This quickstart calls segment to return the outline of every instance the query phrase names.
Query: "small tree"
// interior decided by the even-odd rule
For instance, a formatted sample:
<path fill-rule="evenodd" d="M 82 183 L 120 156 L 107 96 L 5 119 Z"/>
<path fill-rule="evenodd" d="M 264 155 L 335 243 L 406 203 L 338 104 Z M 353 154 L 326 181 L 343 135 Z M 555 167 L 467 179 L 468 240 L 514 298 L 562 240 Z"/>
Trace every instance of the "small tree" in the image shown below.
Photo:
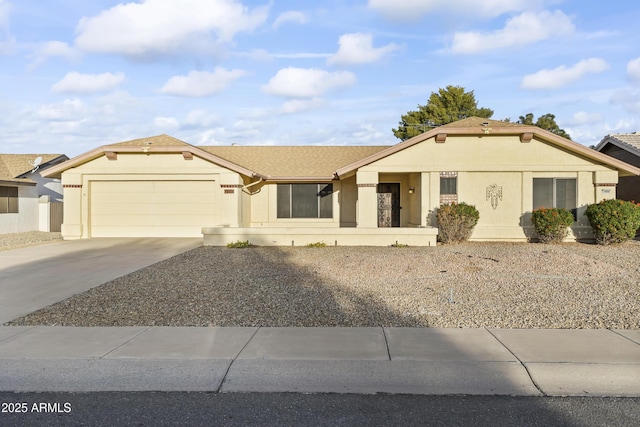
<path fill-rule="evenodd" d="M 473 91 L 465 91 L 465 87 L 449 85 L 445 89 L 441 88 L 437 92 L 432 92 L 426 105 L 418 105 L 418 110 L 414 111 L 410 111 L 401 116 L 401 120 L 397 129 L 392 129 L 395 136 L 403 141 L 427 131 L 435 127 L 443 125 L 474 116 L 485 118 L 490 118 L 493 114 L 493 110 L 486 108 L 482 108 L 478 107 Z"/>
<path fill-rule="evenodd" d="M 640 225 L 640 205 L 631 202 L 614 199 L 609 199 L 596 204 L 589 205 L 586 210 L 585 214 L 589 220 L 598 244 L 607 245 L 613 243 L 621 243 L 634 238 Z"/>
<path fill-rule="evenodd" d="M 574 221 L 573 215 L 569 210 L 560 208 L 542 208 L 532 212 L 531 220 L 537 235 L 540 242 L 545 243 L 561 243 L 568 234 L 568 227 L 572 225 Z"/>
<path fill-rule="evenodd" d="M 565 138 L 571 140 L 570 135 L 563 129 L 561 129 L 555 120 L 555 115 L 549 113 L 541 116 L 534 122 L 534 115 L 531 113 L 529 113 L 524 116 L 520 116 L 517 123 L 529 125 L 534 125 L 540 128 L 548 131 Z"/>
<path fill-rule="evenodd" d="M 469 240 L 473 230 L 479 219 L 479 213 L 475 206 L 464 203 L 443 204 L 436 212 L 436 216 L 438 225 L 438 239 L 443 243 L 456 243 Z"/>

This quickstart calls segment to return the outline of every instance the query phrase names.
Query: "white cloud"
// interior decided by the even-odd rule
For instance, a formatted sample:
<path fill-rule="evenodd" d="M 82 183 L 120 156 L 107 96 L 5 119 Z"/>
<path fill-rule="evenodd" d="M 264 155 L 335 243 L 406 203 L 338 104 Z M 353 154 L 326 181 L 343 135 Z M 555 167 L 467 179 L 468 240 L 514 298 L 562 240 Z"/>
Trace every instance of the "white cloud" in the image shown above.
<path fill-rule="evenodd" d="M 201 71 L 191 71 L 187 76 L 174 76 L 169 79 L 161 89 L 162 93 L 173 95 L 194 97 L 207 96 L 218 93 L 224 90 L 236 79 L 246 74 L 244 70 L 228 70 L 220 67 L 216 67 L 213 73 Z"/>
<path fill-rule="evenodd" d="M 522 79 L 521 87 L 527 89 L 550 89 L 562 87 L 579 79 L 589 73 L 601 73 L 609 68 L 608 64 L 603 60 L 598 58 L 591 58 L 583 60 L 570 67 L 561 66 L 554 69 L 543 69 L 533 74 L 527 75 Z"/>
<path fill-rule="evenodd" d="M 490 33 L 468 32 L 455 33 L 450 50 L 454 53 L 469 54 L 515 46 L 522 46 L 550 38 L 571 34 L 575 31 L 575 27 L 570 18 L 561 11 L 544 11 L 539 13 L 525 12 L 508 20 L 504 28 Z"/>
<path fill-rule="evenodd" d="M 34 51 L 33 55 L 34 59 L 28 67 L 31 71 L 44 63 L 50 57 L 61 57 L 70 60 L 76 60 L 79 56 L 79 52 L 75 49 L 64 42 L 58 41 L 48 41 L 38 46 Z"/>
<path fill-rule="evenodd" d="M 273 58 L 286 59 L 305 59 L 326 58 L 333 56 L 330 54 L 323 53 L 301 52 L 296 52 L 294 53 L 284 53 L 272 54 Z"/>
<path fill-rule="evenodd" d="M 636 58 L 636 59 L 629 61 L 627 65 L 627 73 L 630 78 L 634 80 L 640 80 L 640 58 Z"/>
<path fill-rule="evenodd" d="M 219 41 L 230 42 L 237 33 L 251 31 L 264 23 L 268 17 L 269 5 L 250 9 L 235 0 L 143 0 L 136 3 L 119 4 L 92 17 L 82 19 L 76 28 L 77 36 L 75 41 L 78 47 L 84 51 L 121 54 L 136 57 L 146 57 L 179 53 Z M 212 33 L 217 36 L 217 40 L 211 38 Z"/>
<path fill-rule="evenodd" d="M 622 105 L 625 110 L 629 113 L 636 114 L 640 114 L 640 93 L 635 93 L 627 91 L 618 91 L 612 95 L 610 102 L 615 105 Z"/>
<path fill-rule="evenodd" d="M 294 99 L 286 101 L 282 106 L 280 110 L 280 114 L 292 114 L 300 112 L 307 111 L 315 109 L 320 108 L 326 105 L 326 101 L 325 101 L 320 98 L 312 98 L 310 99 Z"/>
<path fill-rule="evenodd" d="M 52 91 L 60 93 L 91 93 L 107 91 L 116 87 L 122 83 L 125 79 L 125 75 L 122 73 L 113 74 L 108 72 L 100 74 L 81 74 L 77 72 L 69 72 L 63 79 L 53 85 Z"/>
<path fill-rule="evenodd" d="M 386 55 L 398 49 L 397 45 L 392 43 L 382 47 L 376 48 L 373 47 L 373 39 L 372 34 L 356 33 L 342 35 L 339 40 L 339 49 L 337 53 L 329 58 L 327 62 L 333 65 L 339 65 L 344 66 L 371 63 L 376 62 Z"/>
<path fill-rule="evenodd" d="M 68 121 L 77 119 L 78 115 L 83 115 L 86 111 L 86 107 L 82 101 L 76 98 L 65 99 L 62 103 L 43 105 L 38 108 L 34 113 L 35 118 L 40 120 L 55 121 Z"/>
<path fill-rule="evenodd" d="M 221 121 L 221 118 L 215 114 L 209 113 L 203 110 L 192 110 L 187 114 L 185 119 L 182 125 L 189 127 L 208 127 L 212 125 Z"/>
<path fill-rule="evenodd" d="M 580 112 L 574 113 L 571 119 L 567 123 L 567 125 L 571 126 L 592 125 L 603 121 L 603 116 L 599 113 L 589 113 L 581 111 Z"/>
<path fill-rule="evenodd" d="M 288 11 L 279 15 L 276 19 L 273 24 L 273 28 L 277 29 L 281 25 L 288 22 L 300 24 L 305 24 L 308 20 L 306 16 L 303 12 L 297 11 Z"/>
<path fill-rule="evenodd" d="M 271 78 L 268 84 L 263 87 L 264 92 L 272 95 L 288 97 L 318 97 L 330 91 L 335 91 L 347 88 L 356 84 L 356 78 L 353 73 L 344 71 L 332 72 L 314 68 L 310 69 L 305 69 L 292 67 L 288 67 L 278 71 L 275 76 Z"/>
<path fill-rule="evenodd" d="M 386 18 L 395 21 L 415 21 L 430 13 L 438 13 L 474 15 L 481 17 L 495 17 L 507 12 L 512 12 L 532 9 L 543 3 L 543 0 L 486 0 L 482 1 L 472 0 L 368 0 L 368 7 L 374 10 Z"/>
<path fill-rule="evenodd" d="M 155 126 L 163 128 L 175 128 L 179 127 L 179 123 L 177 119 L 173 117 L 164 117 L 160 116 L 155 118 L 154 121 Z"/>
<path fill-rule="evenodd" d="M 265 49 L 255 49 L 248 52 L 235 52 L 234 55 L 239 57 L 248 58 L 254 61 L 261 62 L 268 62 L 273 60 L 273 56 Z"/>

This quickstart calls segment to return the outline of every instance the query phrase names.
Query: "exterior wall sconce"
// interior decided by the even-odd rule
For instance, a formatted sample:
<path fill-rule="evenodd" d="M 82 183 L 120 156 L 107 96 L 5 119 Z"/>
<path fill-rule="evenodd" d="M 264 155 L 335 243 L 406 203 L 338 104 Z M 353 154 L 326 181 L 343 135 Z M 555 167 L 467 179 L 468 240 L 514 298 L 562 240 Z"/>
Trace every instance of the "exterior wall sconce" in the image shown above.
<path fill-rule="evenodd" d="M 413 187 L 409 187 L 408 191 L 410 195 L 411 194 L 414 194 L 415 190 L 415 188 Z"/>

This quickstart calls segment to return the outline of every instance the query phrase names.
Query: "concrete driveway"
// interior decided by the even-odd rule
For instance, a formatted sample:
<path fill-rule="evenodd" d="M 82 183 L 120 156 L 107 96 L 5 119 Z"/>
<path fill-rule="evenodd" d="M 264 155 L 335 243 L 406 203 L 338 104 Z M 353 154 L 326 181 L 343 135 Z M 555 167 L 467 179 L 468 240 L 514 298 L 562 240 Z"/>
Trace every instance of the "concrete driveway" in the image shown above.
<path fill-rule="evenodd" d="M 4 323 L 67 298 L 114 279 L 202 245 L 202 238 L 94 238 L 80 240 L 59 242 L 0 252 L 0 324 Z"/>

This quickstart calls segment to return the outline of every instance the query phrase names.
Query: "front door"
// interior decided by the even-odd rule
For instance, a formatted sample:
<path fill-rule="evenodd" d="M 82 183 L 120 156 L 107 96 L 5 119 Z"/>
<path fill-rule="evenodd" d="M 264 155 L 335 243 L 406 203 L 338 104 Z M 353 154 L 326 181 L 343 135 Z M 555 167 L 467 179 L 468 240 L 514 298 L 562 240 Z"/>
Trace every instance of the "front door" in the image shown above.
<path fill-rule="evenodd" d="M 400 227 L 400 183 L 381 183 L 377 185 L 378 201 L 378 227 Z"/>

